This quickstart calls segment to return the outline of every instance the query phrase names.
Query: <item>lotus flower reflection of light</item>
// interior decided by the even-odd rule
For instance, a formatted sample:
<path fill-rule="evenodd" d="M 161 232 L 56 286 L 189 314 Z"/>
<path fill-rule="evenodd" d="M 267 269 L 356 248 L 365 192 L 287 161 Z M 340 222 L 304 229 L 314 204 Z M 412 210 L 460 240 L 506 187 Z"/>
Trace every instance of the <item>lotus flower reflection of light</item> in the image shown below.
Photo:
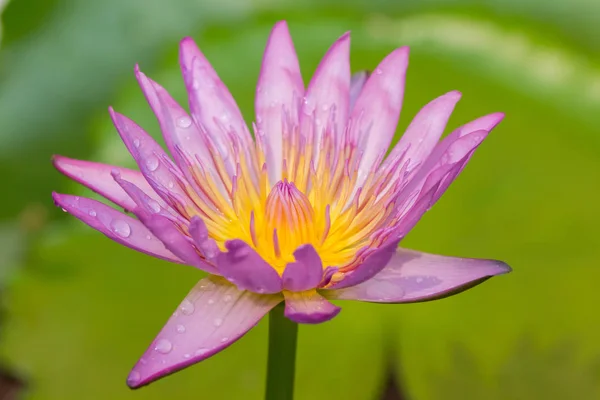
<path fill-rule="evenodd" d="M 277 304 L 285 300 L 285 316 L 299 323 L 318 323 L 331 319 L 341 310 L 327 299 L 341 299 L 388 303 L 415 302 L 446 296 L 511 269 L 500 261 L 445 257 L 397 248 L 402 239 L 456 178 L 484 138 L 503 118 L 502 114 L 489 114 L 463 126 L 439 141 L 460 94 L 453 91 L 432 101 L 419 112 L 388 156 L 384 157 L 394 135 L 402 103 L 409 48 L 399 48 L 386 57 L 369 76 L 362 72 L 351 77 L 349 62 L 350 35 L 344 34 L 326 53 L 306 90 L 302 80 L 297 57 L 285 22 L 276 23 L 267 44 L 256 92 L 254 140 L 232 96 L 193 41 L 187 37 L 181 42 L 180 59 L 191 111 L 189 115 L 166 91 L 136 68 L 136 76 L 163 132 L 171 158 L 139 125 L 110 109 L 110 114 L 120 135 L 141 171 L 55 156 L 54 164 L 60 171 L 133 214 L 135 218 L 92 199 L 54 193 L 56 204 L 113 240 L 144 253 L 170 261 L 190 265 L 208 273 L 189 293 L 127 378 L 134 388 L 213 355 L 241 337 Z"/>

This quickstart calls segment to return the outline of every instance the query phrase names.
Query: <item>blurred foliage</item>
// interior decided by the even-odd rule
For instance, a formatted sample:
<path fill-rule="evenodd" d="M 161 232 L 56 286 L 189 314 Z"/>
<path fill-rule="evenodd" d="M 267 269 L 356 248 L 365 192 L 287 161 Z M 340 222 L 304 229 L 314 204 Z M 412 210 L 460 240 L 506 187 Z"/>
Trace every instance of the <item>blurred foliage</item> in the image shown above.
<path fill-rule="evenodd" d="M 0 61 L 0 169 L 8 192 L 0 201 L 2 276 L 12 277 L 4 302 L 9 314 L 3 319 L 0 352 L 8 365 L 28 380 L 29 399 L 150 399 L 169 398 L 260 399 L 263 393 L 267 326 L 263 323 L 224 353 L 134 393 L 123 384 L 128 371 L 199 276 L 195 270 L 158 261 L 119 246 L 51 208 L 50 190 L 90 194 L 54 172 L 48 160 L 53 153 L 122 165 L 132 165 L 105 111 L 109 103 L 159 137 L 157 124 L 135 83 L 132 66 L 136 63 L 185 105 L 185 95 L 177 64 L 177 39 L 191 34 L 231 89 L 248 121 L 252 120 L 253 94 L 266 37 L 275 20 L 288 19 L 307 83 L 326 48 L 346 30 L 352 30 L 353 68 L 370 69 L 394 47 L 409 43 L 412 54 L 399 134 L 422 105 L 446 91 L 460 89 L 464 96 L 449 124 L 452 128 L 486 113 L 503 110 L 508 117 L 480 149 L 460 178 L 405 242 L 404 246 L 442 254 L 505 259 L 516 271 L 458 296 L 437 302 L 397 306 L 345 303 L 343 312 L 328 324 L 301 327 L 297 380 L 297 399 L 374 399 L 384 383 L 391 344 L 399 381 L 410 399 L 526 399 L 599 398 L 600 318 L 594 307 L 600 299 L 595 285 L 599 280 L 597 240 L 600 157 L 600 31 L 597 26 L 600 3 L 582 0 L 544 2 L 536 0 L 475 2 L 470 0 L 384 1 L 248 1 L 143 0 L 90 2 L 86 0 L 13 0 L 1 15 L 4 30 Z"/>

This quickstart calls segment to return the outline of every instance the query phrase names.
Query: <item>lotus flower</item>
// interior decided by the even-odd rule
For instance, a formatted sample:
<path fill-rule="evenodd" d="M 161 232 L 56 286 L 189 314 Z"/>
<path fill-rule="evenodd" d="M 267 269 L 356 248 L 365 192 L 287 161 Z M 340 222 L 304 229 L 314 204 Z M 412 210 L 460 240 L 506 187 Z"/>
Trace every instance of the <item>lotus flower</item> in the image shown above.
<path fill-rule="evenodd" d="M 129 375 L 128 384 L 134 388 L 209 357 L 238 340 L 278 303 L 285 301 L 285 316 L 298 323 L 320 323 L 331 319 L 341 311 L 330 299 L 391 303 L 417 302 L 442 297 L 465 289 L 511 269 L 501 261 L 445 257 L 398 248 L 398 244 L 464 168 L 477 147 L 504 116 L 498 113 L 487 115 L 458 128 L 440 141 L 443 130 L 461 94 L 453 91 L 430 102 L 418 114 L 386 158 L 402 107 L 408 48 L 394 50 L 369 74 L 351 75 L 349 63 L 350 34 L 340 37 L 325 54 L 306 90 L 301 76 L 298 61 L 285 21 L 274 26 L 265 51 L 255 99 L 256 120 L 251 133 L 229 91 L 190 37 L 180 43 L 180 62 L 189 98 L 190 114 L 159 85 L 136 68 L 137 80 L 161 127 L 170 156 L 144 130 L 128 118 L 110 109 L 110 114 L 118 132 L 139 167 L 139 171 L 87 161 L 54 157 L 57 169 L 134 215 L 126 214 L 93 199 L 54 193 L 55 203 L 85 223 L 125 246 L 172 262 L 190 265 L 208 274 L 188 294 Z"/>

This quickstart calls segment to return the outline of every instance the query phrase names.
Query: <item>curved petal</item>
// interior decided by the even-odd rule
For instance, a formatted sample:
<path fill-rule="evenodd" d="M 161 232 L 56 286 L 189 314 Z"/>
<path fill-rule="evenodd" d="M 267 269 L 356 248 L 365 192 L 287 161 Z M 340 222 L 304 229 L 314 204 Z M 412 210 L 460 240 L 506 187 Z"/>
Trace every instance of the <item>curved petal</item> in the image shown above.
<path fill-rule="evenodd" d="M 234 284 L 241 290 L 248 290 L 257 293 L 276 293 L 282 291 L 282 280 L 278 273 L 269 264 L 265 262 L 255 250 L 241 240 L 236 239 L 225 242 L 225 246 L 228 251 L 219 254 L 216 259 L 218 268 L 221 274 Z"/>
<path fill-rule="evenodd" d="M 132 370 L 127 379 L 127 384 L 132 388 L 136 388 L 210 357 L 232 344 L 258 323 L 260 319 L 282 300 L 281 295 L 259 295 L 245 291 L 240 291 L 221 279 L 207 278 L 200 281 L 187 296 Z"/>
<path fill-rule="evenodd" d="M 302 292 L 284 292 L 285 302 L 285 306 L 284 315 L 289 319 L 297 323 L 316 324 L 328 321 L 335 317 L 341 311 L 340 307 L 335 306 L 314 290 Z"/>
<path fill-rule="evenodd" d="M 366 71 L 361 71 L 356 73 L 351 76 L 350 89 L 349 95 L 350 97 L 350 111 L 352 111 L 355 103 L 370 75 L 370 72 L 365 70 Z"/>
<path fill-rule="evenodd" d="M 169 205 L 173 205 L 175 197 L 191 209 L 195 209 L 195 207 L 189 199 L 185 189 L 189 185 L 176 166 L 160 146 L 140 127 L 131 120 L 110 108 L 109 111 L 114 124 L 122 139 L 130 152 L 138 164 L 142 173 L 150 185 L 161 198 Z"/>
<path fill-rule="evenodd" d="M 311 244 L 301 246 L 294 252 L 295 262 L 288 263 L 282 275 L 283 285 L 283 289 L 295 292 L 303 291 L 315 288 L 321 283 L 324 274 L 322 262 L 318 254 Z"/>
<path fill-rule="evenodd" d="M 132 210 L 135 206 L 134 202 L 113 179 L 110 178 L 112 172 L 117 171 L 127 180 L 133 183 L 155 200 L 160 198 L 139 171 L 129 169 L 95 162 L 72 159 L 61 156 L 54 156 L 52 160 L 53 164 L 61 173 L 78 182 L 123 208 L 127 210 Z"/>
<path fill-rule="evenodd" d="M 435 99 L 422 108 L 413 119 L 399 141 L 391 152 L 384 165 L 395 162 L 401 155 L 408 163 L 408 170 L 412 170 L 417 166 L 422 164 L 436 146 L 457 103 L 461 96 L 460 92 L 453 91 Z"/>
<path fill-rule="evenodd" d="M 263 58 L 257 87 L 255 103 L 257 134 L 264 151 L 271 186 L 281 179 L 282 169 L 282 137 L 283 115 L 284 111 L 288 113 L 293 125 L 298 125 L 298 104 L 304 93 L 304 84 L 301 76 L 299 63 L 287 25 L 285 21 L 279 21 L 273 28 L 267 43 Z"/>
<path fill-rule="evenodd" d="M 122 213 L 98 201 L 82 197 L 53 193 L 53 198 L 57 206 L 62 208 L 91 227 L 99 231 L 111 239 L 119 243 L 138 251 L 169 261 L 179 263 L 184 263 L 181 259 L 166 249 L 162 242 L 145 226 L 140 221 Z"/>
<path fill-rule="evenodd" d="M 302 112 L 300 118 L 300 127 L 305 137 L 312 133 L 314 142 L 313 157 L 317 160 L 322 144 L 322 140 L 325 135 L 331 135 L 336 149 L 341 146 L 341 139 L 345 132 L 349 111 L 350 71 L 350 34 L 346 33 L 336 41 L 326 53 L 318 67 L 307 89 L 302 106 Z"/>
<path fill-rule="evenodd" d="M 356 145 L 363 154 L 360 162 L 356 187 L 360 187 L 377 162 L 384 156 L 394 135 L 403 101 L 406 71 L 408 66 L 408 47 L 403 47 L 394 51 L 381 62 L 367 81 L 357 100 L 351 115 L 349 125 L 348 139 L 350 143 Z"/>
<path fill-rule="evenodd" d="M 189 233 L 197 247 L 202 253 L 207 260 L 213 261 L 218 254 L 219 254 L 219 250 L 218 246 L 214 240 L 209 238 L 209 233 L 207 228 L 203 220 L 199 217 L 196 216 L 192 218 L 189 229 Z"/>
<path fill-rule="evenodd" d="M 145 224 L 156 237 L 162 241 L 166 248 L 183 260 L 187 264 L 195 267 L 201 270 L 214 274 L 219 274 L 216 268 L 202 259 L 192 244 L 177 228 L 172 221 L 163 216 L 156 214 L 153 215 L 145 213 L 139 216 Z"/>
<path fill-rule="evenodd" d="M 195 122 L 207 131 L 210 138 L 214 141 L 228 172 L 231 176 L 235 174 L 236 161 L 235 157 L 231 152 L 231 140 L 229 134 L 236 138 L 241 145 L 242 150 L 248 149 L 252 141 L 250 134 L 237 104 L 227 88 L 218 76 L 216 72 L 191 38 L 183 38 L 180 44 L 180 63 L 188 94 L 190 109 Z"/>
<path fill-rule="evenodd" d="M 339 289 L 356 285 L 369 279 L 381 271 L 388 263 L 394 254 L 398 246 L 399 240 L 395 240 L 377 249 L 364 260 L 364 262 L 351 271 L 344 274 L 341 280 L 334 278 L 326 289 Z"/>
<path fill-rule="evenodd" d="M 403 249 L 399 249 L 385 268 L 371 279 L 356 286 L 338 290 L 328 291 L 326 297 L 333 299 L 343 299 L 390 303 L 399 303 L 431 300 L 455 294 L 467 289 L 493 276 L 510 272 L 511 268 L 503 262 L 494 260 L 459 258 L 436 255 Z"/>

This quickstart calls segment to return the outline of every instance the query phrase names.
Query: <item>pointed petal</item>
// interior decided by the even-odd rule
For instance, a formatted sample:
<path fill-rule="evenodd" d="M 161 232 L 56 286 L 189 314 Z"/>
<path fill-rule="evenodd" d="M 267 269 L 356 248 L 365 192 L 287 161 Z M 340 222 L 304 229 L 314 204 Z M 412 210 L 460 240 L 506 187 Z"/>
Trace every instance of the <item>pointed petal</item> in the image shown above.
<path fill-rule="evenodd" d="M 302 245 L 294 252 L 295 262 L 287 264 L 282 276 L 283 284 L 283 289 L 295 292 L 303 291 L 315 288 L 320 284 L 323 276 L 323 266 L 320 257 L 312 245 Z"/>
<path fill-rule="evenodd" d="M 202 259 L 192 244 L 190 240 L 179 231 L 172 221 L 163 216 L 155 214 L 153 215 L 145 214 L 140 216 L 143 222 L 157 238 L 163 242 L 166 248 L 183 260 L 187 264 L 212 274 L 219 274 L 216 267 Z"/>
<path fill-rule="evenodd" d="M 139 221 L 95 200 L 82 197 L 53 193 L 53 198 L 57 206 L 62 208 L 91 227 L 99 231 L 111 239 L 119 243 L 138 251 L 173 262 L 182 263 L 184 262 L 164 247 L 162 242 L 152 234 L 150 230 Z"/>
<path fill-rule="evenodd" d="M 136 67 L 136 76 L 142 90 L 158 121 L 165 140 L 166 145 L 182 171 L 188 168 L 180 155 L 180 151 L 183 150 L 190 155 L 192 160 L 195 160 L 197 156 L 207 170 L 212 171 L 214 167 L 208 147 L 202 133 L 196 124 L 192 120 L 185 110 L 174 100 L 164 88 L 150 79 Z"/>
<path fill-rule="evenodd" d="M 225 246 L 229 252 L 220 253 L 217 257 L 217 265 L 220 273 L 241 290 L 248 290 L 257 293 L 276 293 L 282 291 L 282 280 L 278 273 L 267 263 L 263 260 L 257 252 L 244 242 L 238 239 L 226 241 Z"/>
<path fill-rule="evenodd" d="M 314 152 L 313 157 L 318 157 L 322 145 L 321 141 L 325 134 L 333 135 L 335 146 L 339 149 L 345 130 L 349 112 L 350 70 L 350 34 L 346 33 L 333 44 L 321 61 L 307 89 L 302 106 L 302 111 L 300 119 L 301 129 L 305 136 L 314 131 Z M 333 132 L 325 131 L 333 128 Z"/>
<path fill-rule="evenodd" d="M 269 180 L 272 185 L 281 179 L 282 165 L 282 129 L 283 123 L 282 116 L 284 111 L 290 114 L 292 124 L 298 125 L 298 112 L 297 107 L 304 94 L 304 85 L 301 75 L 297 56 L 285 21 L 279 21 L 274 27 L 268 40 L 263 58 L 261 70 L 258 81 L 255 104 L 256 118 L 259 138 L 263 144 L 269 176 Z"/>
<path fill-rule="evenodd" d="M 355 103 L 370 75 L 370 72 L 365 70 L 366 71 L 361 71 L 356 73 L 351 76 L 350 91 L 349 96 L 350 94 L 350 111 L 352 111 Z"/>
<path fill-rule="evenodd" d="M 408 170 L 414 169 L 417 165 L 421 165 L 430 154 L 438 142 L 455 107 L 461 96 L 459 92 L 453 91 L 435 99 L 422 108 L 412 121 L 390 154 L 385 164 L 389 162 L 394 162 L 398 157 L 403 156 L 405 160 L 410 160 Z"/>
<path fill-rule="evenodd" d="M 192 209 L 195 207 L 190 202 L 184 187 L 189 186 L 176 166 L 160 146 L 140 127 L 131 120 L 110 108 L 109 111 L 114 124 L 122 139 L 130 152 L 138 164 L 142 173 L 150 185 L 160 196 L 167 204 L 172 205 L 172 196 L 176 197 Z"/>
<path fill-rule="evenodd" d="M 351 271 L 344 273 L 343 279 L 333 281 L 326 289 L 337 289 L 356 285 L 369 279 L 381 271 L 387 264 L 397 249 L 399 241 L 397 240 L 389 243 L 379 248 L 367 257 L 361 264 Z"/>
<path fill-rule="evenodd" d="M 127 180 L 133 183 L 150 196 L 155 199 L 159 198 L 140 172 L 135 170 L 93 162 L 73 159 L 61 156 L 54 156 L 52 161 L 55 167 L 63 174 L 80 183 L 106 198 L 114 203 L 127 210 L 131 210 L 136 206 L 133 201 L 114 181 L 110 176 L 112 171 L 118 171 Z"/>
<path fill-rule="evenodd" d="M 230 174 L 234 174 L 236 161 L 229 149 L 231 140 L 228 136 L 229 132 L 236 137 L 244 150 L 252 143 L 250 134 L 236 102 L 213 68 L 192 39 L 188 37 L 183 39 L 180 44 L 180 63 L 187 90 L 191 113 L 198 126 L 204 127 L 211 139 L 215 141 L 218 150 Z"/>
<path fill-rule="evenodd" d="M 285 300 L 285 306 L 284 315 L 291 320 L 298 323 L 312 324 L 316 324 L 331 320 L 341 311 L 341 308 L 334 305 L 328 301 L 315 290 L 303 292 L 284 292 Z"/>
<path fill-rule="evenodd" d="M 358 147 L 363 153 L 359 168 L 358 178 L 356 186 L 360 187 L 378 160 L 384 156 L 394 135 L 398 121 L 403 100 L 406 70 L 408 66 L 408 48 L 404 47 L 394 51 L 383 60 L 368 79 L 356 102 L 350 118 L 349 137 L 350 142 Z"/>
<path fill-rule="evenodd" d="M 210 357 L 232 344 L 258 323 L 260 319 L 282 300 L 281 295 L 258 295 L 250 292 L 237 290 L 234 286 L 216 278 L 207 278 L 200 281 L 187 296 L 128 376 L 127 383 L 131 388 L 136 388 Z"/>
<path fill-rule="evenodd" d="M 356 286 L 340 290 L 328 291 L 326 297 L 333 299 L 341 299 L 397 303 L 423 301 L 436 299 L 458 293 L 484 281 L 493 276 L 510 272 L 510 267 L 503 262 L 494 260 L 459 258 L 436 255 L 403 249 L 398 249 L 397 253 L 383 270 L 373 278 Z"/>

